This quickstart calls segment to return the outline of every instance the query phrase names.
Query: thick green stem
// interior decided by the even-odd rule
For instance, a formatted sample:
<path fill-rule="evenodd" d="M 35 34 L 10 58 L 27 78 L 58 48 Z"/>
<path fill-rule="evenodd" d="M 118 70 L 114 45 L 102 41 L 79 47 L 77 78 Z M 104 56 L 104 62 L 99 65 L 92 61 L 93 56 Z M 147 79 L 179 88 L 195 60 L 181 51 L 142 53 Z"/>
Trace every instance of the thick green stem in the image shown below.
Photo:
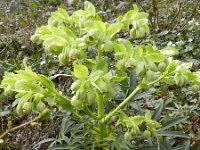
<path fill-rule="evenodd" d="M 102 53 L 101 48 L 101 44 L 99 44 L 98 47 L 98 60 L 102 59 L 101 58 Z"/>
<path fill-rule="evenodd" d="M 96 120 L 100 120 L 100 118 L 94 115 L 90 110 L 87 105 L 84 105 L 84 112 L 91 117 Z"/>
<path fill-rule="evenodd" d="M 32 120 L 29 121 L 20 125 L 7 130 L 2 134 L 0 135 L 0 139 L 4 139 L 2 138 L 7 135 L 9 133 L 21 128 L 30 124 L 33 122 L 37 121 L 43 116 L 40 115 L 38 116 Z"/>
<path fill-rule="evenodd" d="M 101 94 L 97 94 L 97 98 L 98 110 L 98 118 L 100 118 L 100 119 L 104 117 L 104 111 L 103 100 L 103 96 Z"/>
<path fill-rule="evenodd" d="M 58 97 L 67 102 L 71 103 L 71 100 L 69 98 L 62 95 L 58 93 L 56 93 Z M 85 112 L 90 116 L 96 119 L 96 120 L 100 120 L 97 116 L 93 115 L 91 111 L 87 108 L 84 108 L 87 110 Z M 83 118 L 84 120 L 84 118 L 75 112 L 72 112 L 78 119 L 80 122 Z M 97 127 L 93 127 L 93 130 L 97 132 L 98 133 L 100 133 L 99 129 Z M 93 125 L 89 123 L 89 122 L 85 123 L 89 126 L 91 126 Z M 85 120 L 85 122 L 87 121 L 89 120 Z"/>
<path fill-rule="evenodd" d="M 100 130 L 96 127 L 91 124 L 92 123 L 88 122 L 88 120 L 78 114 L 79 113 L 73 112 L 73 115 L 77 117 L 80 122 L 83 121 L 84 122 L 89 126 L 93 126 L 92 128 L 92 129 L 98 133 L 100 133 Z"/>
<path fill-rule="evenodd" d="M 111 112 L 105 117 L 105 122 L 108 122 L 112 116 L 122 108 L 130 101 L 131 101 L 132 97 L 140 90 L 142 89 L 139 85 L 126 99 L 122 102 Z"/>
<path fill-rule="evenodd" d="M 167 74 L 165 74 L 161 76 L 156 80 L 146 85 L 150 86 L 149 87 L 153 85 L 163 79 Z"/>
<path fill-rule="evenodd" d="M 126 99 L 122 102 L 111 112 L 105 117 L 105 122 L 107 123 L 113 115 L 126 105 L 129 101 L 131 101 L 133 96 L 139 91 L 144 88 L 140 87 L 142 86 L 138 86 Z M 148 85 L 148 87 L 151 86 L 156 83 L 163 79 L 166 75 L 167 74 L 165 74 L 161 76 L 156 80 L 146 85 Z"/>
<path fill-rule="evenodd" d="M 60 99 L 65 101 L 66 102 L 71 103 L 71 100 L 67 97 L 62 95 L 56 91 L 56 97 L 57 95 Z"/>

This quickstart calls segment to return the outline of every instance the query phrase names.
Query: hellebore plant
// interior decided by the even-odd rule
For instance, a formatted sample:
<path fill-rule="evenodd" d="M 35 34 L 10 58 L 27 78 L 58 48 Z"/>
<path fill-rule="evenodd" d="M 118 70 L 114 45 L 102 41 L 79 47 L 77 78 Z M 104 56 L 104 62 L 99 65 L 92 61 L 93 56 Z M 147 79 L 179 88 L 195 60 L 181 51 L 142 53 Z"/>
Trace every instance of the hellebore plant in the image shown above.
<path fill-rule="evenodd" d="M 54 83 L 48 78 L 40 74 L 33 72 L 30 67 L 25 66 L 25 70 L 19 70 L 14 73 L 6 72 L 2 81 L 0 88 L 3 88 L 5 93 L 15 92 L 18 103 L 16 110 L 18 114 L 22 116 L 36 110 L 40 113 L 47 107 L 57 106 L 62 112 L 71 112 L 74 118 L 82 122 L 86 121 L 85 128 L 91 128 L 91 133 L 97 141 L 111 137 L 114 139 L 118 137 L 115 131 L 122 126 L 125 128 L 124 135 L 125 140 L 130 141 L 135 135 L 143 135 L 145 138 L 162 136 L 162 125 L 153 118 L 149 110 L 145 110 L 145 115 L 128 116 L 123 110 L 132 100 L 137 93 L 143 90 L 147 90 L 156 84 L 165 84 L 182 86 L 191 84 L 194 92 L 197 92 L 200 88 L 200 72 L 190 72 L 192 64 L 174 60 L 173 56 L 179 54 L 175 48 L 169 47 L 159 50 L 154 46 L 150 45 L 132 45 L 130 39 L 140 38 L 149 32 L 147 13 L 139 12 L 138 8 L 134 4 L 134 9 L 129 11 L 124 15 L 118 17 L 114 23 L 103 22 L 98 14 L 96 13 L 95 8 L 91 3 L 86 1 L 84 6 L 84 10 L 79 10 L 70 15 L 63 9 L 59 8 L 56 12 L 52 13 L 47 25 L 39 27 L 31 38 L 34 43 L 42 44 L 46 52 L 57 56 L 61 65 L 72 64 L 72 70 L 73 82 L 71 86 L 73 97 L 69 97 L 60 93 L 55 87 Z M 132 74 L 137 75 L 136 87 L 131 87 L 132 83 L 130 76 Z M 120 37 L 124 32 L 128 33 L 130 38 L 126 39 Z M 109 104 L 115 104 L 108 108 Z"/>

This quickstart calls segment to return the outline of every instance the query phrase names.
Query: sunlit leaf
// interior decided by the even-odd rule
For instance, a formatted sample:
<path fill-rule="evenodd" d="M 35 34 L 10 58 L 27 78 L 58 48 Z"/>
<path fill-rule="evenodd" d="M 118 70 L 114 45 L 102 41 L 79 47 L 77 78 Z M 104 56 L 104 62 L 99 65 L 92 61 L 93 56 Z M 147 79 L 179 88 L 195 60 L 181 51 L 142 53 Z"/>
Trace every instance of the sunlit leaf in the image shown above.
<path fill-rule="evenodd" d="M 88 69 L 87 67 L 83 65 L 79 65 L 75 64 L 74 66 L 74 70 L 73 74 L 76 78 L 81 79 L 86 78 L 88 75 L 89 74 Z"/>

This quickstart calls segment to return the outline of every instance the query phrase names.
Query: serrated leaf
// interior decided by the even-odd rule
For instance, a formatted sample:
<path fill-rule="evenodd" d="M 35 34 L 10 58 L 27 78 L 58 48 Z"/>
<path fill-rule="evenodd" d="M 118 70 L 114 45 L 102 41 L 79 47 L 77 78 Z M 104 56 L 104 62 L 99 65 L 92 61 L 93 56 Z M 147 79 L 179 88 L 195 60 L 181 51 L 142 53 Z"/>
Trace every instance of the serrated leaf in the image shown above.
<path fill-rule="evenodd" d="M 144 71 L 145 67 L 145 65 L 143 61 L 139 62 L 139 60 L 136 65 L 136 71 L 137 75 L 138 75 Z"/>
<path fill-rule="evenodd" d="M 58 106 L 59 110 L 64 112 L 68 111 L 72 112 L 74 107 L 73 107 L 71 103 L 67 101 L 60 101 L 57 103 L 57 108 Z"/>
<path fill-rule="evenodd" d="M 162 78 L 162 82 L 165 82 L 166 84 L 173 85 L 175 84 L 175 81 L 171 78 L 167 77 L 163 79 Z"/>
<path fill-rule="evenodd" d="M 124 45 L 125 46 L 127 51 L 132 51 L 133 53 L 133 47 L 132 43 L 128 40 L 120 38 L 118 40 L 119 43 Z"/>
<path fill-rule="evenodd" d="M 175 148 L 174 146 L 173 150 L 189 150 L 190 148 L 190 140 L 186 140 L 183 144 L 178 144 Z"/>
<path fill-rule="evenodd" d="M 69 17 L 69 16 L 66 10 L 61 8 L 58 8 L 58 11 L 62 16 L 63 21 L 64 19 L 68 19 Z"/>
<path fill-rule="evenodd" d="M 145 117 L 143 116 L 135 116 L 130 118 L 132 122 L 133 121 L 136 125 L 140 125 L 145 119 Z"/>
<path fill-rule="evenodd" d="M 145 31 L 144 28 L 140 27 L 140 28 L 136 30 L 136 36 L 139 38 L 143 37 L 145 35 Z"/>
<path fill-rule="evenodd" d="M 55 90 L 55 86 L 53 82 L 43 75 L 39 75 L 38 77 L 40 81 L 43 85 L 45 87 L 48 89 L 51 89 L 49 90 L 53 91 Z"/>
<path fill-rule="evenodd" d="M 113 76 L 111 80 L 113 82 L 120 82 L 128 78 L 125 76 L 123 77 Z"/>
<path fill-rule="evenodd" d="M 107 29 L 106 32 L 107 36 L 109 36 L 111 38 L 118 32 L 121 30 L 122 26 L 122 24 L 120 23 L 113 23 L 115 24 L 111 24 Z"/>
<path fill-rule="evenodd" d="M 106 73 L 107 71 L 108 73 L 108 68 L 107 59 L 105 58 L 101 58 L 97 63 L 96 71 L 97 70 L 101 70 Z"/>
<path fill-rule="evenodd" d="M 100 78 L 100 76 L 101 76 L 105 73 L 101 70 L 99 70 L 92 72 L 89 76 L 89 78 L 92 79 L 90 80 L 94 82 Z"/>
<path fill-rule="evenodd" d="M 85 1 L 84 6 L 84 10 L 89 14 L 86 16 L 95 16 L 95 12 L 96 13 L 94 5 L 90 2 L 89 1 Z"/>
<path fill-rule="evenodd" d="M 178 117 L 176 118 L 171 120 L 167 122 L 162 125 L 162 130 L 164 130 L 168 129 L 173 126 L 174 126 L 183 121 L 187 119 L 187 117 Z"/>
<path fill-rule="evenodd" d="M 168 47 L 160 50 L 161 54 L 162 54 L 166 56 L 170 56 L 177 55 L 178 54 L 178 50 L 172 47 Z"/>
<path fill-rule="evenodd" d="M 162 104 L 158 105 L 160 106 L 156 108 L 156 110 L 152 116 L 151 119 L 156 120 L 158 120 L 163 110 L 164 106 L 163 102 L 160 103 Z"/>
<path fill-rule="evenodd" d="M 75 64 L 74 66 L 74 70 L 73 74 L 76 78 L 81 79 L 86 78 L 88 75 L 89 74 L 88 69 L 87 67 L 83 65 L 79 65 Z"/>
<path fill-rule="evenodd" d="M 106 43 L 105 41 L 104 48 L 105 52 L 111 52 L 113 50 L 113 46 L 112 41 L 107 41 Z"/>
<path fill-rule="evenodd" d="M 151 116 L 151 112 L 149 110 L 145 110 L 145 121 L 147 122 L 151 122 L 152 121 Z"/>
<path fill-rule="evenodd" d="M 156 134 L 159 136 L 169 136 L 178 137 L 190 139 L 192 137 L 188 135 L 178 131 L 161 131 Z"/>
<path fill-rule="evenodd" d="M 27 81 L 32 81 L 37 79 L 38 78 L 37 74 L 31 71 L 22 70 L 18 70 L 18 71 L 15 72 L 19 74 L 20 74 L 22 78 L 23 78 Z"/>
<path fill-rule="evenodd" d="M 40 85 L 33 82 L 33 83 L 26 82 L 22 82 L 22 83 L 16 85 L 15 87 L 15 91 L 20 92 L 21 90 L 24 91 L 30 91 L 36 93 L 43 93 L 44 91 L 44 90 Z"/>
<path fill-rule="evenodd" d="M 168 66 L 167 68 L 167 72 L 170 73 L 176 70 L 177 65 L 176 64 L 173 60 Z"/>
<path fill-rule="evenodd" d="M 95 21 L 96 29 L 97 27 L 98 31 L 101 31 L 99 32 L 104 33 L 106 30 L 106 26 L 104 22 L 100 21 Z"/>
<path fill-rule="evenodd" d="M 148 54 L 144 57 L 149 61 L 154 62 L 159 62 L 163 61 L 166 57 L 161 54 L 157 53 L 150 53 L 152 54 Z"/>

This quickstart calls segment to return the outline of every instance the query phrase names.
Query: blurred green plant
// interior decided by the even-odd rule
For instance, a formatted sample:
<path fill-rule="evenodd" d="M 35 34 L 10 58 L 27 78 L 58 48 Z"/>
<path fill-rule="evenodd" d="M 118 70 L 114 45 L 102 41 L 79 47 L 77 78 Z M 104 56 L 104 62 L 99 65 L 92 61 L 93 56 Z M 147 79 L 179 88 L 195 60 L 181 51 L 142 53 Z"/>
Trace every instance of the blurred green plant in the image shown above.
<path fill-rule="evenodd" d="M 169 47 L 159 50 L 150 44 L 133 46 L 130 41 L 142 37 L 149 32 L 147 13 L 139 12 L 138 7 L 134 4 L 134 9 L 129 11 L 124 15 L 117 18 L 116 22 L 112 23 L 103 22 L 100 17 L 96 12 L 95 8 L 90 2 L 86 1 L 84 6 L 84 10 L 79 10 L 70 15 L 63 9 L 59 8 L 57 12 L 52 13 L 48 21 L 48 25 L 39 27 L 31 38 L 34 43 L 42 44 L 46 52 L 58 57 L 61 65 L 72 64 L 72 74 L 74 81 L 71 86 L 73 97 L 65 96 L 55 88 L 54 84 L 51 80 L 44 76 L 36 73 L 24 62 L 25 70 L 19 70 L 14 73 L 6 71 L 0 87 L 8 94 L 14 91 L 19 102 L 16 109 L 18 114 L 22 116 L 33 111 L 42 112 L 47 106 L 51 108 L 55 106 L 64 112 L 70 112 L 74 118 L 81 123 L 83 129 L 87 129 L 86 135 L 93 138 L 86 146 L 91 146 L 95 148 L 101 147 L 103 149 L 115 148 L 120 149 L 125 147 L 130 148 L 137 147 L 141 143 L 131 144 L 132 140 L 141 142 L 141 139 L 151 139 L 151 143 L 160 149 L 164 146 L 159 142 L 166 144 L 167 138 L 165 141 L 161 138 L 167 136 L 180 137 L 190 139 L 189 135 L 176 131 L 168 131 L 168 129 L 186 119 L 186 117 L 179 117 L 169 121 L 162 125 L 157 121 L 164 107 L 159 107 L 152 117 L 150 110 L 146 110 L 144 115 L 139 115 L 129 116 L 123 110 L 132 100 L 137 93 L 143 90 L 147 90 L 156 84 L 165 84 L 182 86 L 187 85 L 192 85 L 193 92 L 198 92 L 200 85 L 200 72 L 190 72 L 192 64 L 173 59 L 173 56 L 179 54 L 175 48 Z M 135 81 L 136 87 L 131 89 L 131 81 L 130 72 L 136 75 Z M 129 40 L 120 38 L 120 31 L 127 31 L 129 34 Z M 120 131 L 124 135 L 122 140 L 122 136 L 117 137 Z M 180 147 L 186 147 L 187 141 Z M 124 100 L 119 101 L 119 97 Z M 116 144 L 109 144 L 113 142 Z"/>

